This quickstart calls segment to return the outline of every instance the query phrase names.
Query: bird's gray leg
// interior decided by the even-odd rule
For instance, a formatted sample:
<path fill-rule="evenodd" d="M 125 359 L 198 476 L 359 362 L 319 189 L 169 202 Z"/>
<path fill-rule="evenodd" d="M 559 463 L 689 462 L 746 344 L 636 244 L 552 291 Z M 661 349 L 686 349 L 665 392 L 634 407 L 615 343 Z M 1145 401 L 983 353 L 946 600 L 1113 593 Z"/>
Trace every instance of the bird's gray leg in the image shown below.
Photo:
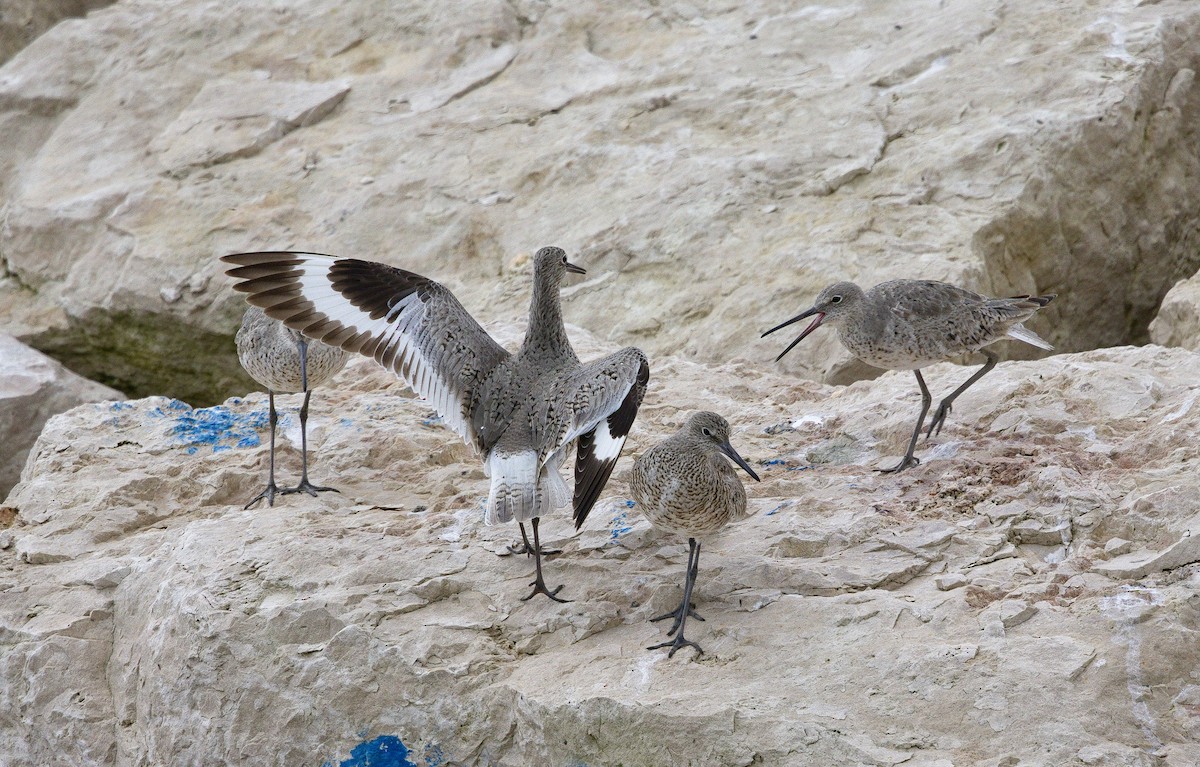
<path fill-rule="evenodd" d="M 273 391 L 268 390 L 269 406 L 270 439 L 269 458 L 269 479 L 266 488 L 243 507 L 249 509 L 261 500 L 266 499 L 269 506 L 273 506 L 274 498 L 278 491 L 274 478 L 275 458 L 275 437 L 277 421 L 277 415 L 274 403 Z"/>
<path fill-rule="evenodd" d="M 511 554 L 531 556 L 534 552 L 527 536 L 524 524 L 519 522 L 519 527 L 522 538 L 522 543 L 520 547 L 516 545 L 508 545 L 507 548 Z M 543 556 L 551 556 L 561 554 L 563 550 L 558 549 L 554 550 L 542 550 Z"/>
<path fill-rule="evenodd" d="M 919 385 L 922 397 L 922 408 L 908 447 L 906 454 L 899 464 L 891 468 L 878 470 L 882 473 L 896 473 L 912 466 L 918 465 L 920 461 L 913 455 L 917 441 L 920 435 L 925 417 L 929 410 L 932 400 L 930 393 L 919 370 L 913 370 Z"/>
<path fill-rule="evenodd" d="M 985 364 L 963 384 L 941 401 L 929 425 L 926 435 L 927 439 L 934 434 L 940 433 L 945 420 L 952 408 L 952 403 L 956 398 L 997 365 L 997 356 L 989 350 L 981 348 L 980 352 L 987 357 Z"/>
<path fill-rule="evenodd" d="M 699 644 L 685 638 L 684 631 L 689 610 L 683 610 L 684 605 L 690 605 L 691 596 L 698 571 L 698 562 L 700 550 L 700 543 L 694 538 L 689 538 L 689 559 L 692 563 L 689 567 L 685 584 L 683 602 L 680 608 L 681 615 L 678 630 L 673 639 L 648 647 L 649 650 L 670 647 L 668 654 L 669 658 L 673 657 L 674 653 L 683 647 L 688 646 L 694 647 L 699 655 L 705 654 Z"/>
<path fill-rule="evenodd" d="M 686 595 L 676 609 L 654 617 L 649 620 L 655 622 L 669 618 L 674 618 L 672 628 L 667 632 L 668 636 L 673 635 L 680 627 L 684 617 L 686 604 L 686 615 L 701 621 L 706 620 L 695 612 L 695 608 Z M 689 549 L 688 562 L 685 572 L 685 590 L 689 578 L 694 579 L 698 566 L 698 545 L 694 548 L 690 545 L 693 539 L 689 539 Z"/>
<path fill-rule="evenodd" d="M 522 539 L 522 543 L 519 547 L 515 544 L 511 544 L 506 547 L 511 554 L 531 556 L 534 550 L 529 541 L 526 531 L 525 526 L 523 522 L 518 522 Z"/>
<path fill-rule="evenodd" d="M 537 594 L 542 593 L 554 601 L 564 603 L 572 601 L 559 598 L 555 595 L 562 589 L 561 585 L 552 590 L 548 589 L 544 581 L 542 572 L 540 543 L 538 534 L 539 518 L 535 516 L 531 521 L 533 532 L 533 547 L 536 571 L 536 579 L 530 585 L 534 587 L 530 594 L 520 600 L 527 601 Z"/>
<path fill-rule="evenodd" d="M 287 488 L 280 491 L 281 495 L 304 492 L 316 497 L 319 492 L 331 491 L 341 493 L 336 488 L 323 486 L 314 486 L 309 480 L 307 472 L 307 443 L 306 428 L 309 404 L 311 393 L 307 385 L 306 361 L 308 343 L 302 339 L 298 344 L 299 350 L 302 386 L 304 393 L 304 399 L 300 412 L 302 447 L 302 475 L 300 483 L 295 488 Z"/>

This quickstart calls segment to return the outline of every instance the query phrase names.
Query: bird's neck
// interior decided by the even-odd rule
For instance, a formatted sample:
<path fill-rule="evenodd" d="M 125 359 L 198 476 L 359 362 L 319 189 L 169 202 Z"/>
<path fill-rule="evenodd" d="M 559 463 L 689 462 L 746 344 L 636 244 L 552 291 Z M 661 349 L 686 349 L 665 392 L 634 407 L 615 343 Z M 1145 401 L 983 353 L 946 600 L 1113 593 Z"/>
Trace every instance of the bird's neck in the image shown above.
<path fill-rule="evenodd" d="M 529 322 L 522 350 L 537 352 L 562 353 L 573 353 L 563 323 L 559 285 L 539 276 L 535 281 L 530 310 Z"/>

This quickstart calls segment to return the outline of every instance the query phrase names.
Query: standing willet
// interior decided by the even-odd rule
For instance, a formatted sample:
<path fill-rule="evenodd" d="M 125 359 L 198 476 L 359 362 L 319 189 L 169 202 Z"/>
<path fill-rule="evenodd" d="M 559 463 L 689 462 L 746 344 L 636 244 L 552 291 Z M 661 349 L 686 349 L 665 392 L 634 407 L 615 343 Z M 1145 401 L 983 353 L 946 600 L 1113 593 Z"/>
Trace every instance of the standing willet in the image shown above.
<path fill-rule="evenodd" d="M 682 646 L 692 646 L 702 655 L 701 646 L 684 638 L 684 627 L 689 616 L 704 620 L 694 612 L 691 597 L 697 574 L 701 544 L 697 539 L 717 532 L 731 521 L 746 517 L 747 496 L 741 482 L 730 464 L 718 454 L 726 455 L 758 482 L 759 477 L 730 444 L 730 429 L 726 419 L 712 412 L 697 412 L 675 434 L 648 450 L 635 461 L 630 482 L 631 493 L 641 512 L 655 529 L 689 537 L 689 554 L 682 601 L 677 609 L 651 619 L 656 622 L 673 616 L 674 622 L 667 635 L 675 638 L 646 649 L 670 647 L 669 658 Z"/>
<path fill-rule="evenodd" d="M 890 474 L 920 463 L 913 453 L 932 399 L 919 368 L 977 350 L 987 358 L 982 368 L 940 402 L 926 433 L 926 437 L 939 433 L 955 399 L 996 365 L 997 355 L 984 347 L 1009 337 L 1050 351 L 1054 347 L 1021 324 L 1054 299 L 1056 295 L 989 298 L 946 283 L 924 280 L 894 280 L 877 285 L 866 292 L 851 282 L 840 282 L 822 289 L 813 307 L 763 333 L 762 337 L 815 314 L 816 319 L 776 358 L 776 362 L 821 324 L 836 326 L 841 343 L 854 355 L 871 366 L 892 370 L 913 370 L 922 394 L 922 409 L 904 458 L 896 466 L 879 471 Z"/>
<path fill-rule="evenodd" d="M 343 350 L 310 340 L 276 320 L 270 318 L 258 307 L 252 306 L 247 308 L 240 328 L 236 335 L 236 344 L 240 362 L 248 374 L 267 389 L 269 401 L 270 445 L 270 464 L 268 484 L 265 489 L 244 507 L 249 508 L 264 498 L 272 507 L 276 493 L 284 495 L 304 491 L 314 496 L 323 491 L 337 492 L 335 488 L 311 485 L 307 471 L 307 416 L 312 387 L 319 386 L 342 369 L 347 361 Z M 274 398 L 275 391 L 288 392 L 304 392 L 304 400 L 300 410 L 302 454 L 302 475 L 300 483 L 294 488 L 278 489 L 275 484 L 275 442 L 277 419 Z"/>
<path fill-rule="evenodd" d="M 575 470 L 574 513 L 577 528 L 583 523 L 612 472 L 643 397 L 650 370 L 643 352 L 630 347 L 582 365 L 570 345 L 561 316 L 560 285 L 566 272 L 583 273 L 559 248 L 545 247 L 534 255 L 534 287 L 526 336 L 520 350 L 512 355 L 496 343 L 443 285 L 419 275 L 379 263 L 301 252 L 246 253 L 222 257 L 236 266 L 227 272 L 239 281 L 234 289 L 248 293 L 247 300 L 306 336 L 373 358 L 400 376 L 420 396 L 430 401 L 446 423 L 480 454 L 492 482 L 484 522 L 518 520 L 524 538 L 524 521 L 531 521 L 536 571 L 533 591 L 562 602 L 543 580 L 538 525 L 540 516 L 571 501 L 571 495 L 559 472 L 570 444 L 578 439 Z"/>

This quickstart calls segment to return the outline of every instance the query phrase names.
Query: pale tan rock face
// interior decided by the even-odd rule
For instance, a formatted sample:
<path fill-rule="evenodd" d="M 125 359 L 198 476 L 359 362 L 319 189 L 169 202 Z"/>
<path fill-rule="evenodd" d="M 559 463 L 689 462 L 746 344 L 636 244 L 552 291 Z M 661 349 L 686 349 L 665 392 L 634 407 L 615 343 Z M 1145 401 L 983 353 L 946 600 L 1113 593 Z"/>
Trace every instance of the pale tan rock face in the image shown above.
<path fill-rule="evenodd" d="M 114 0 L 5 0 L 0 12 L 0 64 L 6 61 L 47 30 L 64 19 L 83 16 L 90 11 L 109 5 Z"/>
<path fill-rule="evenodd" d="M 1168 286 L 1197 269 L 1195 211 L 1200 205 L 1196 70 L 1200 62 L 1200 8 L 1190 2 L 954 3 L 886 1 L 800 6 L 780 1 L 725 4 L 497 3 L 242 3 L 234 14 L 218 3 L 129 0 L 53 28 L 0 70 L 0 187 L 4 208 L 0 318 L 10 331 L 94 377 L 108 364 L 122 369 L 121 389 L 213 402 L 247 385 L 207 335 L 231 336 L 240 308 L 214 258 L 232 250 L 295 247 L 384 260 L 446 281 L 486 319 L 517 320 L 527 301 L 528 268 L 519 256 L 546 244 L 560 244 L 591 271 L 566 302 L 568 318 L 615 342 L 712 362 L 766 358 L 776 346 L 755 340 L 757 332 L 806 306 L 822 285 L 837 279 L 942 278 L 994 293 L 1062 292 L 1035 327 L 1065 351 L 1146 340 L 1146 327 Z M 788 370 L 842 383 L 876 373 L 854 364 L 827 333 L 788 356 Z M 142 341 L 160 346 L 147 361 L 138 352 Z"/>
<path fill-rule="evenodd" d="M 542 530 L 566 552 L 548 563 L 547 575 L 574 603 L 522 602 L 533 565 L 523 557 L 500 556 L 516 529 L 481 525 L 486 479 L 470 450 L 372 362 L 356 362 L 314 396 L 309 426 L 313 476 L 344 493 L 284 498 L 273 508 L 242 511 L 266 469 L 264 394 L 199 411 L 164 398 L 81 406 L 50 421 L 8 503 L 20 514 L 0 542 L 0 751 L 16 763 L 126 764 L 335 764 L 393 737 L 406 744 L 412 764 L 924 764 L 1184 764 L 1194 744 L 1200 551 L 1188 545 L 1197 522 L 1196 391 L 1200 354 L 1151 346 L 1004 363 L 960 399 L 942 435 L 921 445 L 922 465 L 893 477 L 873 473 L 902 452 L 919 401 L 912 375 L 898 372 L 837 389 L 746 363 L 711 366 L 668 356 L 655 360 L 649 392 L 613 480 L 582 533 L 574 536 L 567 514 L 546 518 Z M 687 628 L 708 654 L 648 652 L 665 628 L 646 621 L 678 601 L 687 544 L 655 533 L 626 503 L 629 462 L 703 407 L 729 417 L 739 449 L 764 478 L 748 487 L 753 516 L 705 544 L 697 584 L 697 609 L 707 620 Z M 297 398 L 284 398 L 279 479 L 290 482 L 299 471 Z M 944 394 L 969 371 L 941 364 L 926 371 L 935 394 Z M 572 329 L 585 358 L 611 348 Z M 521 328 L 504 325 L 498 335 L 512 344 Z"/>
<path fill-rule="evenodd" d="M 1166 295 L 1163 300 L 1158 313 L 1149 327 L 1152 341 L 1163 346 L 1179 346 L 1193 350 L 1200 348 L 1200 277 L 1193 276 L 1176 283 Z"/>
<path fill-rule="evenodd" d="M 125 399 L 122 393 L 83 378 L 66 369 L 58 362 L 22 344 L 13 338 L 0 334 L 0 500 L 4 497 L 17 482 L 29 451 L 48 419 L 52 416 L 70 409 L 83 402 Z"/>
<path fill-rule="evenodd" d="M 516 529 L 481 525 L 487 482 L 477 459 L 391 376 L 360 360 L 312 399 L 312 479 L 343 490 L 244 512 L 266 473 L 265 394 L 202 410 L 162 396 L 83 405 L 49 420 L 0 514 L 0 762 L 18 764 L 338 764 L 371 747 L 408 748 L 414 765 L 880 765 L 1002 767 L 1027 764 L 1176 767 L 1197 762 L 1200 651 L 1197 354 L 1184 348 L 1122 347 L 1000 365 L 959 400 L 942 435 L 917 447 L 923 464 L 894 477 L 873 473 L 902 454 L 919 402 L 913 377 L 852 363 L 829 331 L 814 334 L 776 366 L 769 361 L 790 339 L 757 333 L 805 308 L 827 282 L 935 277 L 994 294 L 1060 293 L 1030 326 L 1067 352 L 1126 343 L 1194 344 L 1185 281 L 1146 330 L 1167 288 L 1198 270 L 1196 210 L 1200 210 L 1200 5 L 1190 0 L 1022 3 L 916 0 L 798 3 L 278 2 L 5 3 L 1 26 L 0 116 L 0 328 L 121 389 L 208 403 L 254 388 L 238 369 L 232 338 L 243 308 L 215 258 L 231 251 L 292 247 L 386 261 L 442 280 L 512 348 L 520 337 L 534 249 L 559 244 L 590 272 L 564 289 L 564 312 L 585 358 L 633 342 L 651 355 L 652 385 L 607 494 L 577 536 L 566 513 L 545 520 L 549 581 L 574 603 L 524 602 L 532 564 L 504 552 Z M 687 544 L 656 535 L 625 501 L 628 463 L 699 409 L 721 412 L 764 482 L 750 486 L 752 517 L 704 545 L 690 634 L 709 654 L 647 652 L 664 630 L 646 619 L 678 604 Z M 279 481 L 296 482 L 299 432 L 294 409 L 281 425 Z M 942 397 L 970 371 L 943 364 L 925 372 Z"/>

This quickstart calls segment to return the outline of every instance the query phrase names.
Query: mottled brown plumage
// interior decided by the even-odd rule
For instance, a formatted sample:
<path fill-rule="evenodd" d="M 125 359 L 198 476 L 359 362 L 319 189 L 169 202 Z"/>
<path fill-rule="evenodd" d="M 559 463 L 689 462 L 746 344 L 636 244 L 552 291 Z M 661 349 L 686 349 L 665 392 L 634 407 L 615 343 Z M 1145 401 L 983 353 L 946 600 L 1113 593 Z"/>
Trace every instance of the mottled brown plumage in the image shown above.
<path fill-rule="evenodd" d="M 764 336 L 812 315 L 817 318 L 775 359 L 779 359 L 821 324 L 836 326 L 841 343 L 854 355 L 870 365 L 891 370 L 913 370 L 921 390 L 923 406 L 904 459 L 884 473 L 899 471 L 919 463 L 913 453 L 932 400 L 919 368 L 968 353 L 979 352 L 987 358 L 984 366 L 941 402 L 926 432 L 927 437 L 940 431 L 956 397 L 994 367 L 998 357 L 984 347 L 1009 337 L 1050 351 L 1054 347 L 1021 324 L 1054 299 L 1056 295 L 991 298 L 946 283 L 927 280 L 894 280 L 877 285 L 866 292 L 852 282 L 839 282 L 824 288 L 811 308 L 765 332 Z"/>
<path fill-rule="evenodd" d="M 674 616 L 674 624 L 668 634 L 676 638 L 647 649 L 671 646 L 670 657 L 682 646 L 690 646 L 703 653 L 699 645 L 684 638 L 684 628 L 688 615 L 702 620 L 691 608 L 691 594 L 697 572 L 701 542 L 696 539 L 714 534 L 731 522 L 747 516 L 747 496 L 740 479 L 726 458 L 732 460 L 757 481 L 757 475 L 731 445 L 729 424 L 724 418 L 712 412 L 697 412 L 675 434 L 645 452 L 635 462 L 630 480 L 630 490 L 639 510 L 655 529 L 687 537 L 689 541 L 689 556 L 682 602 L 676 610 L 652 619 L 656 621 Z"/>

